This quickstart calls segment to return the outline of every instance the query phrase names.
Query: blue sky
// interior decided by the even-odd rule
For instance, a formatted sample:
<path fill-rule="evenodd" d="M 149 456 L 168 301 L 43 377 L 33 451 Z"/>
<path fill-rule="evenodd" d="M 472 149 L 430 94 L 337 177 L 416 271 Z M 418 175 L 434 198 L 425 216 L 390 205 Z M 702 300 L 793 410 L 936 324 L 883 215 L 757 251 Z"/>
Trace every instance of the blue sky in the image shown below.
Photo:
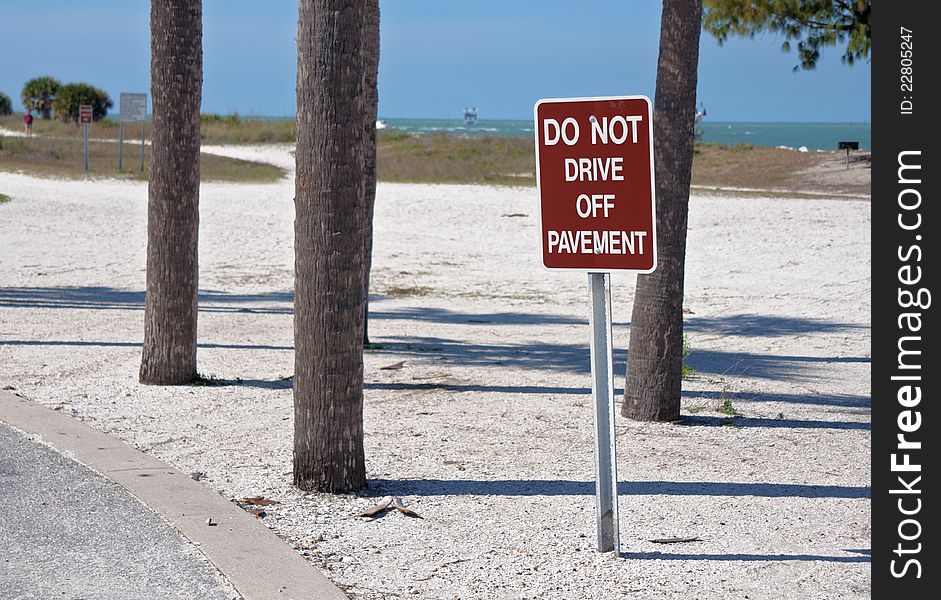
<path fill-rule="evenodd" d="M 457 117 L 465 105 L 478 106 L 482 118 L 531 118 L 533 102 L 544 97 L 638 94 L 654 95 L 661 4 L 644 0 L 474 0 L 382 0 L 382 48 L 380 80 L 380 117 Z M 86 81 L 103 88 L 115 99 L 121 91 L 149 91 L 149 2 L 142 0 L 48 0 L 40 4 L 4 0 L 4 30 L 0 38 L 0 90 L 11 96 L 19 110 L 19 91 L 27 78 L 46 73 L 65 81 Z M 780 51 L 781 39 L 773 36 L 732 40 L 721 48 L 705 33 L 701 45 L 699 96 L 713 121 L 870 121 L 870 65 L 842 66 L 837 48 L 826 49 L 817 71 L 792 73 L 797 57 Z M 290 116 L 294 111 L 296 0 L 204 0 L 204 112 Z"/>

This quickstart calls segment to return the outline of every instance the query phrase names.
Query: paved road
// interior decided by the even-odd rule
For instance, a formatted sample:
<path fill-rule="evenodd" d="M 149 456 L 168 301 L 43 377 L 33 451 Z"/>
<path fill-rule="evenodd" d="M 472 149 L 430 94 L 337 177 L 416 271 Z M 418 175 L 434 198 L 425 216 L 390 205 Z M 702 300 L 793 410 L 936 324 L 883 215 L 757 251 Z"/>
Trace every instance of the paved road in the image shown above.
<path fill-rule="evenodd" d="M 0 423 L 0 559 L 0 598 L 7 600 L 137 600 L 172 599 L 227 600 L 239 596 L 216 573 L 197 550 L 157 515 L 117 485 L 7 426 Z"/>

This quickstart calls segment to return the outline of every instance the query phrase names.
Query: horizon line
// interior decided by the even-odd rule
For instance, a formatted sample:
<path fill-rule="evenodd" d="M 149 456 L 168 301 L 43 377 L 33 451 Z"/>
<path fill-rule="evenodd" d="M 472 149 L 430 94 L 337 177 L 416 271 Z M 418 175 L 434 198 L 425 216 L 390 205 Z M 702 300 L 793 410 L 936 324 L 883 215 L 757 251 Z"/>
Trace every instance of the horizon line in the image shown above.
<path fill-rule="evenodd" d="M 703 124 L 716 123 L 779 124 L 836 124 L 871 125 L 872 121 L 868 119 L 835 121 L 825 120 L 760 120 L 718 119 L 714 120 L 704 119 Z M 288 120 L 296 118 L 296 114 L 282 115 L 251 113 L 235 111 L 226 113 L 222 112 L 208 111 L 200 114 L 222 116 L 237 115 L 242 118 L 249 119 L 253 118 L 276 119 Z M 457 116 L 453 117 L 427 116 L 418 117 L 410 116 L 406 117 L 400 116 L 379 116 L 377 120 L 418 120 L 441 121 L 463 121 L 462 117 Z M 492 117 L 488 118 L 478 119 L 478 122 L 495 121 L 501 121 L 532 122 L 532 117 L 519 118 L 509 117 Z"/>

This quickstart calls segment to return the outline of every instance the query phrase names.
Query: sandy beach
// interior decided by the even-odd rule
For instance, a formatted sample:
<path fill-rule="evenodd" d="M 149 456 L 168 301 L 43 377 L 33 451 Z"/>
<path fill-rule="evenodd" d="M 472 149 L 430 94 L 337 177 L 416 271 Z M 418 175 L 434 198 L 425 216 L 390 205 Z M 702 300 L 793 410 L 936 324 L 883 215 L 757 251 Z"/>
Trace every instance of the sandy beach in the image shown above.
<path fill-rule="evenodd" d="M 339 496 L 301 493 L 291 485 L 293 328 L 293 176 L 271 184 L 206 183 L 201 187 L 199 371 L 218 385 L 162 388 L 138 385 L 144 304 L 147 188 L 146 182 L 52 180 L 0 172 L 0 192 L 12 197 L 0 210 L 0 384 L 134 444 L 187 472 L 204 472 L 202 482 L 229 498 L 264 495 L 277 501 L 263 521 L 355 598 L 864 598 L 870 594 L 870 201 L 857 198 L 768 198 L 695 192 L 691 201 L 685 308 L 692 375 L 684 384 L 682 423 L 648 424 L 617 420 L 622 558 L 595 553 L 587 276 L 546 271 L 539 265 L 537 199 L 534 188 L 379 183 L 369 327 L 374 347 L 366 351 L 365 440 L 369 488 L 364 494 Z M 634 276 L 613 276 L 616 387 L 623 388 Z M 203 151 L 275 164 L 294 172 L 289 145 L 204 147 Z M 394 513 L 372 520 L 355 516 L 387 494 L 400 496 L 422 519 Z M 696 537 L 695 543 L 657 544 L 650 539 Z M 404 360 L 402 369 L 381 369 Z"/>

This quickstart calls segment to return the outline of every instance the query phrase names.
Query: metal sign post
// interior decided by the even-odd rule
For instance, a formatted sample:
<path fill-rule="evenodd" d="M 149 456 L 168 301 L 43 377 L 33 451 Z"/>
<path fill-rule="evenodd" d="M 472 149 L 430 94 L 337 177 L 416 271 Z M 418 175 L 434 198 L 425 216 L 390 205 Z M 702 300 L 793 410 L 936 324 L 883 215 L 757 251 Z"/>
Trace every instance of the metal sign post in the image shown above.
<path fill-rule="evenodd" d="M 89 169 L 88 132 L 88 125 L 83 123 L 84 135 L 84 170 L 86 173 Z"/>
<path fill-rule="evenodd" d="M 859 150 L 859 141 L 838 141 L 838 149 L 846 151 L 846 169 L 849 169 L 849 158 L 851 150 Z"/>
<path fill-rule="evenodd" d="M 591 338 L 590 343 L 594 416 L 596 430 L 595 443 L 597 545 L 599 552 L 619 551 L 616 454 L 615 431 L 615 409 L 612 358 L 612 330 L 610 273 L 588 273 L 592 307 L 590 320 Z"/>
<path fill-rule="evenodd" d="M 125 122 L 141 122 L 141 130 L 140 172 L 144 172 L 145 142 L 145 131 L 147 100 L 146 94 L 142 93 L 130 93 L 122 92 L 120 95 L 120 116 L 121 126 L 120 131 L 121 142 L 119 150 L 119 169 L 123 168 L 123 128 Z"/>
<path fill-rule="evenodd" d="M 121 121 L 119 127 L 119 148 L 118 169 L 120 172 L 123 168 L 123 151 L 124 129 L 124 123 L 125 122 Z"/>
<path fill-rule="evenodd" d="M 86 173 L 89 169 L 89 141 L 88 143 L 89 126 L 92 121 L 93 115 L 93 107 L 90 105 L 80 105 L 79 110 L 79 121 L 82 125 L 84 130 L 84 169 Z"/>
<path fill-rule="evenodd" d="M 614 389 L 612 361 L 611 272 L 651 273 L 656 267 L 656 237 L 652 110 L 650 100 L 642 96 L 541 100 L 535 105 L 536 178 L 539 197 L 542 263 L 549 270 L 580 270 L 588 273 L 591 300 L 590 349 L 595 430 L 595 458 L 597 547 L 600 552 L 620 552 L 618 519 Z"/>
<path fill-rule="evenodd" d="M 144 172 L 145 152 L 145 120 L 141 120 L 141 140 L 140 163 L 140 172 L 143 173 Z"/>

